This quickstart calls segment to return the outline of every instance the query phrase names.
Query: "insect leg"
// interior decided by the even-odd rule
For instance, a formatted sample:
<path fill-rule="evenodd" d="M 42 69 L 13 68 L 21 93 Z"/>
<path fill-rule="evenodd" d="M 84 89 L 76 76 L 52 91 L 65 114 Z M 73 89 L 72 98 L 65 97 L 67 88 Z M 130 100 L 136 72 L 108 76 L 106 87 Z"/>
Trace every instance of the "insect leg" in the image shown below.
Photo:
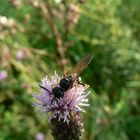
<path fill-rule="evenodd" d="M 79 81 L 78 80 L 78 84 L 83 85 L 81 86 L 85 86 L 85 84 Z"/>
<path fill-rule="evenodd" d="M 51 105 L 52 103 L 56 97 L 54 96 L 52 100 L 51 101 Z"/>
<path fill-rule="evenodd" d="M 83 86 L 85 86 L 85 84 L 81 82 L 80 78 L 79 77 L 76 81 L 78 85 L 79 84 Z"/>

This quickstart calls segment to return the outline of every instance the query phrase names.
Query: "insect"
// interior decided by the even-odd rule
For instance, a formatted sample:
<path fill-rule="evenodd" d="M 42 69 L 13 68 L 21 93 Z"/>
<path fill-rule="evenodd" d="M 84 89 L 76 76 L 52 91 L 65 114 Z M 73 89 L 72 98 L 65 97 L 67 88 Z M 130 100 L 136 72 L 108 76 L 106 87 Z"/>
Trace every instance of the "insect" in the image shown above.
<path fill-rule="evenodd" d="M 63 98 L 64 94 L 64 92 L 71 88 L 72 88 L 73 84 L 73 83 L 77 81 L 80 85 L 79 78 L 80 73 L 87 67 L 87 66 L 91 61 L 93 57 L 91 56 L 93 55 L 88 54 L 87 56 L 81 59 L 71 71 L 66 73 L 66 77 L 65 75 L 64 78 L 61 79 L 58 86 L 57 86 L 52 89 L 52 93 L 47 89 L 41 85 L 39 85 L 40 87 L 49 92 L 49 93 L 54 95 L 54 99 L 53 97 L 52 101 L 56 98 Z M 83 85 L 85 84 L 80 83 Z"/>

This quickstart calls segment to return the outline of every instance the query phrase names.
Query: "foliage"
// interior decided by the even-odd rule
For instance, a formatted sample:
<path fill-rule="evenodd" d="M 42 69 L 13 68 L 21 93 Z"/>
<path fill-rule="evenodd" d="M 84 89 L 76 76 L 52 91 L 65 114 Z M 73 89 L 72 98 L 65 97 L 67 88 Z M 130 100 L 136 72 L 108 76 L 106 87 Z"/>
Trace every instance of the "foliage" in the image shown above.
<path fill-rule="evenodd" d="M 36 115 L 32 106 L 33 101 L 32 94 L 38 92 L 38 84 L 45 75 L 52 75 L 53 71 L 58 71 L 61 75 L 65 70 L 69 70 L 81 58 L 87 54 L 92 53 L 94 58 L 92 62 L 88 67 L 81 75 L 84 82 L 90 85 L 91 92 L 89 101 L 91 106 L 86 108 L 86 113 L 82 115 L 85 122 L 86 132 L 85 139 L 91 140 L 95 139 L 100 140 L 127 140 L 131 139 L 136 140 L 140 140 L 140 108 L 140 94 L 139 96 L 140 88 L 140 33 L 140 1 L 136 0 L 132 1 L 128 0 L 110 0 L 106 1 L 102 0 L 89 0 L 82 3 L 77 0 L 56 2 L 57 1 L 19 0 L 12 0 L 8 1 L 2 0 L 0 2 L 0 71 L 6 71 L 7 73 L 4 78 L 0 78 L 0 139 L 4 140 L 15 139 L 35 139 L 36 135 L 41 132 L 45 135 L 46 139 L 52 139 L 49 129 L 48 123 L 44 117 Z"/>

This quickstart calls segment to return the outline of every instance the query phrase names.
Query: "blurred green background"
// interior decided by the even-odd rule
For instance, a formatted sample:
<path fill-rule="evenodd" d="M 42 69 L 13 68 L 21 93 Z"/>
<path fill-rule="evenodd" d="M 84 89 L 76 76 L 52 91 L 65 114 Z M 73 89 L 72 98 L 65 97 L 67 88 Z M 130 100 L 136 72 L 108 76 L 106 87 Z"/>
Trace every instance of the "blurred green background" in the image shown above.
<path fill-rule="evenodd" d="M 94 59 L 87 68 L 81 75 L 83 81 L 90 85 L 91 94 L 89 96 L 90 107 L 85 108 L 87 112 L 83 114 L 83 118 L 86 131 L 84 140 L 140 140 L 140 0 L 65 0 L 0 0 L 0 140 L 38 140 L 40 135 L 48 140 L 53 139 L 50 132 L 49 125 L 46 119 L 34 112 L 32 105 L 33 101 L 32 94 L 39 92 L 38 86 L 45 75 L 52 75 L 56 71 L 61 74 L 70 69 L 83 57 L 90 53 L 93 54 Z"/>

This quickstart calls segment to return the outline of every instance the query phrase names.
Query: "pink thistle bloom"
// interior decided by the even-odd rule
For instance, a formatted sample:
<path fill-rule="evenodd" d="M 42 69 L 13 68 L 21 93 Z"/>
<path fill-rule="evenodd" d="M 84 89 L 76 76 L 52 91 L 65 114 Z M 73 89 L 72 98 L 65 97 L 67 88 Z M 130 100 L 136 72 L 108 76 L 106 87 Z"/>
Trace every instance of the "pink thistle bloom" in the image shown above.
<path fill-rule="evenodd" d="M 37 132 L 36 139 L 37 140 L 45 140 L 44 134 L 40 132 L 38 134 Z"/>
<path fill-rule="evenodd" d="M 59 99 L 60 98 L 55 98 L 52 102 L 52 100 L 54 97 L 52 90 L 54 87 L 59 86 L 59 83 L 62 77 L 63 76 L 59 76 L 56 72 L 50 79 L 46 76 L 42 81 L 41 85 L 45 88 L 47 89 L 47 90 L 40 88 L 40 92 L 39 94 L 35 94 L 33 95 L 37 100 L 37 102 L 32 106 L 35 106 L 37 112 L 44 112 L 48 114 L 49 116 L 49 121 L 55 118 L 58 118 L 59 122 L 60 120 L 62 121 L 63 119 L 63 122 L 69 123 L 71 114 L 74 114 L 80 112 L 84 112 L 83 106 L 89 106 L 87 96 L 89 93 L 90 92 L 86 92 L 88 85 L 83 86 L 82 84 L 74 84 L 72 88 L 71 88 L 65 92 L 64 93 L 64 97 Z"/>
<path fill-rule="evenodd" d="M 19 60 L 19 61 L 24 59 L 25 57 L 25 51 L 21 49 L 22 50 L 18 50 L 16 54 L 16 59 Z"/>
<path fill-rule="evenodd" d="M 7 78 L 8 74 L 6 70 L 4 70 L 0 72 L 0 81 L 2 81 Z"/>

